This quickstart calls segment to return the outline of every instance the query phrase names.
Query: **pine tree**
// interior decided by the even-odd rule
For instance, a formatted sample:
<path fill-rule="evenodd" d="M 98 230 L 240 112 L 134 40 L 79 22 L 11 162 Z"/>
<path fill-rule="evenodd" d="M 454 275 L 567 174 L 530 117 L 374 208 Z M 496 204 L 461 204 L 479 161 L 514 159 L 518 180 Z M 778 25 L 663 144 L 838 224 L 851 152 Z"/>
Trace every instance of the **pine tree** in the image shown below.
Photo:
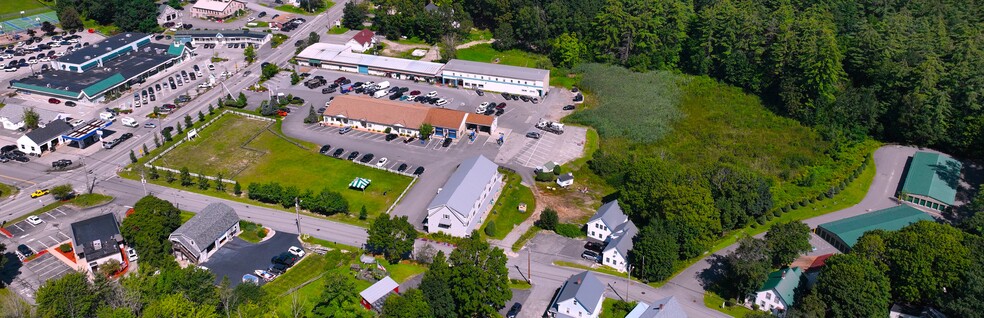
<path fill-rule="evenodd" d="M 133 150 L 131 149 L 129 154 L 131 162 L 134 163 L 136 163 L 138 159 L 137 158 Z"/>

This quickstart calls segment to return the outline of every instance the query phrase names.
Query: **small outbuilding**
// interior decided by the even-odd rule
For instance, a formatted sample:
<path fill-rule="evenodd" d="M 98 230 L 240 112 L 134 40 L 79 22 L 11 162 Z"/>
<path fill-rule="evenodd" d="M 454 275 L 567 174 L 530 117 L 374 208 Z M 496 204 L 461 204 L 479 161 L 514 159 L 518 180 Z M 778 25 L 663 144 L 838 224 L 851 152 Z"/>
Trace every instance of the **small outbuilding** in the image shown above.
<path fill-rule="evenodd" d="M 561 187 L 565 187 L 565 188 L 570 186 L 573 184 L 574 180 L 573 174 L 569 172 L 569 173 L 558 176 L 556 183 Z"/>
<path fill-rule="evenodd" d="M 373 310 L 381 310 L 386 298 L 390 295 L 399 293 L 399 284 L 394 281 L 391 277 L 387 276 L 360 293 L 361 299 L 361 303 L 366 309 Z"/>

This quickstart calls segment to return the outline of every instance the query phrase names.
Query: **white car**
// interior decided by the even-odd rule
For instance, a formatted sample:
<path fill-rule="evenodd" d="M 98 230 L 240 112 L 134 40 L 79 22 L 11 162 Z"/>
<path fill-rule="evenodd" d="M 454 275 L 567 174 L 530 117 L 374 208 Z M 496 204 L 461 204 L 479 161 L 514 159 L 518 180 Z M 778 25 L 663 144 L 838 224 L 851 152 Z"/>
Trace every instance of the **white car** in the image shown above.
<path fill-rule="evenodd" d="M 448 101 L 442 98 L 443 99 L 438 99 L 435 105 L 440 106 L 442 106 L 448 103 Z"/>
<path fill-rule="evenodd" d="M 138 256 L 136 252 L 132 247 L 127 247 L 126 250 L 127 256 L 129 261 L 134 261 L 138 260 Z"/>
<path fill-rule="evenodd" d="M 379 161 L 375 164 L 379 167 L 381 167 L 385 165 L 388 161 L 388 159 L 384 157 L 384 158 L 379 159 Z"/>
<path fill-rule="evenodd" d="M 72 121 L 71 124 L 73 127 L 77 127 L 85 123 L 85 120 L 81 119 L 79 119 Z"/>
<path fill-rule="evenodd" d="M 273 279 L 277 276 L 265 270 L 261 270 L 259 269 L 254 271 L 255 274 L 263 280 L 268 282 L 273 280 Z"/>
<path fill-rule="evenodd" d="M 33 215 L 26 218 L 27 222 L 33 225 L 38 225 L 44 222 L 42 219 L 35 215 Z"/>
<path fill-rule="evenodd" d="M 426 97 L 436 97 L 438 93 L 436 91 L 432 91 L 427 94 L 426 93 Z"/>
<path fill-rule="evenodd" d="M 300 248 L 295 246 L 291 246 L 288 250 L 291 254 L 298 256 L 299 258 L 303 258 L 306 253 L 303 249 Z"/>

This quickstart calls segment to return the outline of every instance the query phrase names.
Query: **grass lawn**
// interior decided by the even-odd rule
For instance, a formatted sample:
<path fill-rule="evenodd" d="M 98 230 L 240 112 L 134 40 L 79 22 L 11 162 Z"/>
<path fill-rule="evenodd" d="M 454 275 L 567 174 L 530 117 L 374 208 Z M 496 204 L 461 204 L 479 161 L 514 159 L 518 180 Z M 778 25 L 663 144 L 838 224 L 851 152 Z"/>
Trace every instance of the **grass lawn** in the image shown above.
<path fill-rule="evenodd" d="M 40 8 L 46 7 L 44 4 L 36 0 L 4 0 L 2 6 L 0 6 L 0 15 L 5 14 L 14 13 L 18 13 L 21 11 L 25 11 Z"/>
<path fill-rule="evenodd" d="M 245 241 L 253 243 L 257 243 L 261 241 L 267 234 L 267 229 L 258 224 L 251 222 L 241 220 L 239 223 L 241 230 L 239 237 Z"/>
<path fill-rule="evenodd" d="M 542 229 L 535 225 L 529 228 L 525 233 L 521 235 L 519 239 L 514 243 L 512 247 L 512 251 L 517 252 L 530 240 L 538 234 Z"/>
<path fill-rule="evenodd" d="M 349 29 L 345 27 L 340 26 L 337 26 L 330 28 L 327 33 L 330 34 L 342 34 L 348 31 L 349 31 Z"/>
<path fill-rule="evenodd" d="M 426 265 L 408 261 L 402 261 L 397 264 L 388 264 L 388 262 L 382 259 L 377 259 L 377 262 L 381 263 L 387 271 L 392 279 L 399 283 L 402 283 L 413 276 L 424 273 L 427 269 Z"/>
<path fill-rule="evenodd" d="M 609 298 L 605 298 L 603 301 L 602 311 L 601 312 L 599 318 L 621 318 L 626 316 L 632 308 L 636 307 L 636 302 L 627 303 L 616 299 Z"/>
<path fill-rule="evenodd" d="M 509 288 L 514 289 L 516 289 L 527 290 L 531 288 L 531 284 L 524 280 L 514 279 L 510 279 L 509 282 Z"/>
<path fill-rule="evenodd" d="M 107 36 L 115 34 L 119 31 L 117 27 L 113 24 L 107 25 L 99 25 L 96 21 L 89 19 L 83 19 L 83 26 L 87 29 L 94 29 L 98 32 L 102 34 Z"/>
<path fill-rule="evenodd" d="M 181 223 L 183 224 L 187 222 L 189 220 L 195 215 L 195 213 L 187 211 L 183 211 L 183 209 L 180 213 Z"/>
<path fill-rule="evenodd" d="M 113 198 L 112 196 L 96 193 L 89 194 L 82 194 L 78 195 L 70 201 L 71 205 L 81 208 L 86 208 L 95 206 L 110 202 Z"/>
<path fill-rule="evenodd" d="M 478 29 L 472 28 L 466 37 L 463 42 L 466 43 L 474 41 L 481 41 L 493 39 L 493 35 L 491 31 L 486 29 Z"/>
<path fill-rule="evenodd" d="M 284 186 L 296 186 L 302 190 L 320 191 L 325 188 L 339 192 L 349 203 L 350 210 L 356 211 L 364 205 L 370 214 L 369 221 L 386 210 L 409 184 L 412 178 L 321 155 L 316 152 L 319 146 L 299 141 L 300 147 L 266 130 L 267 122 L 249 119 L 235 115 L 226 115 L 202 131 L 197 139 L 183 144 L 165 155 L 153 164 L 179 169 L 186 166 L 191 172 L 213 175 L 223 172 L 225 178 L 238 180 L 244 189 L 252 182 L 279 182 Z M 371 184 L 364 192 L 348 189 L 348 185 L 356 176 L 372 180 Z M 368 221 L 359 221 L 354 224 L 366 225 Z M 205 191 L 206 194 L 214 195 L 218 191 Z M 342 218 L 341 214 L 332 218 Z"/>
<path fill-rule="evenodd" d="M 18 193 L 19 190 L 15 187 L 5 184 L 0 183 L 0 199 L 4 199 Z"/>
<path fill-rule="evenodd" d="M 500 64 L 535 68 L 538 67 L 549 67 L 550 63 L 549 59 L 543 55 L 514 49 L 506 51 L 497 51 L 489 44 L 480 44 L 465 49 L 457 50 L 457 59 L 489 63 L 496 63 Z"/>
<path fill-rule="evenodd" d="M 553 263 L 554 265 L 592 271 L 605 274 L 612 275 L 618 277 L 627 277 L 627 273 L 622 273 L 610 268 L 603 266 L 599 266 L 596 268 L 594 268 L 576 263 L 564 261 L 554 261 Z M 634 276 L 631 280 L 639 282 Z"/>
<path fill-rule="evenodd" d="M 498 200 L 490 213 L 490 215 L 484 223 L 480 232 L 485 236 L 485 227 L 491 222 L 495 222 L 495 232 L 493 238 L 501 240 L 517 225 L 525 221 L 536 208 L 533 194 L 531 189 L 521 184 L 522 180 L 518 174 L 510 172 L 506 172 L 506 183 Z M 522 203 L 527 204 L 526 212 L 520 212 L 518 206 Z"/>
<path fill-rule="evenodd" d="M 290 37 L 282 33 L 274 33 L 271 40 L 271 46 L 272 48 L 276 48 L 289 38 Z"/>
<path fill-rule="evenodd" d="M 313 237 L 305 234 L 301 238 L 301 240 L 307 243 L 312 244 L 320 245 L 327 248 L 339 249 L 339 250 L 351 252 L 360 250 L 358 248 L 342 244 L 337 243 L 328 241 L 323 239 Z"/>
<path fill-rule="evenodd" d="M 738 306 L 724 307 L 725 300 L 717 294 L 710 292 L 705 292 L 703 300 L 705 306 L 723 313 L 733 317 L 743 317 L 754 312 L 750 309 L 742 306 Z"/>
<path fill-rule="evenodd" d="M 401 38 L 395 41 L 394 42 L 406 45 L 430 45 L 427 42 L 417 37 L 412 37 L 405 39 Z"/>
<path fill-rule="evenodd" d="M 255 26 L 252 27 L 263 28 L 269 28 L 269 22 L 265 21 L 254 21 L 250 23 L 255 23 Z"/>
<path fill-rule="evenodd" d="M 326 261 L 325 256 L 317 254 L 311 253 L 285 273 L 274 280 L 262 286 L 271 297 L 279 297 L 293 288 L 305 282 L 322 274 L 325 267 Z"/>
<path fill-rule="evenodd" d="M 298 14 L 307 15 L 316 15 L 325 12 L 329 8 L 331 8 L 334 4 L 334 2 L 325 0 L 325 6 L 313 12 L 308 12 L 294 6 L 286 4 L 275 7 L 276 10 Z"/>

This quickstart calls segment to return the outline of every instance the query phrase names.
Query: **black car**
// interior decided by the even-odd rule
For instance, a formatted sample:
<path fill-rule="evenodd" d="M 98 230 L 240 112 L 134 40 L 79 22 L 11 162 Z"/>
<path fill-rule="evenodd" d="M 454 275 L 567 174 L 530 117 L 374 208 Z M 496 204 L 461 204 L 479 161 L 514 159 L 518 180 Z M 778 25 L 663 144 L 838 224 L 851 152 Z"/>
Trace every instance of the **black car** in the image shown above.
<path fill-rule="evenodd" d="M 259 18 L 261 18 L 267 15 L 268 14 L 264 11 L 262 12 L 261 12 L 256 16 Z"/>
<path fill-rule="evenodd" d="M 322 145 L 319 151 L 320 154 L 325 155 L 326 155 L 331 148 L 331 146 L 329 145 Z"/>
<path fill-rule="evenodd" d="M 15 155 L 9 158 L 11 159 L 20 162 L 25 163 L 30 161 L 28 157 L 25 155 Z"/>
<path fill-rule="evenodd" d="M 360 153 L 357 151 L 352 151 L 347 158 L 347 160 L 353 160 L 358 157 Z"/>
<path fill-rule="evenodd" d="M 528 97 L 524 95 L 525 96 L 520 96 L 520 99 L 525 102 L 529 102 L 529 97 Z"/>
<path fill-rule="evenodd" d="M 596 242 L 592 242 L 588 241 L 584 246 L 584 248 L 588 250 L 597 252 L 601 252 L 603 248 L 603 244 Z"/>
<path fill-rule="evenodd" d="M 293 266 L 298 260 L 298 257 L 288 252 L 284 252 L 274 257 L 270 260 L 274 264 L 280 264 L 289 267 Z"/>
<path fill-rule="evenodd" d="M 336 88 L 328 87 L 327 88 L 323 88 L 321 92 L 323 93 L 321 94 L 325 94 L 334 93 L 336 90 Z"/>
<path fill-rule="evenodd" d="M 568 110 L 574 110 L 575 108 L 575 106 L 573 105 L 565 105 L 563 108 L 563 110 L 567 111 Z"/>
<path fill-rule="evenodd" d="M 509 98 L 510 100 L 510 95 L 507 93 L 501 93 L 501 95 L 503 98 L 508 100 Z"/>
<path fill-rule="evenodd" d="M 495 115 L 496 116 L 502 116 L 500 115 L 504 114 L 504 109 L 497 109 L 496 108 L 494 116 Z"/>
<path fill-rule="evenodd" d="M 133 134 L 131 133 L 124 133 L 119 137 L 120 141 L 128 140 L 129 139 L 133 137 Z"/>
<path fill-rule="evenodd" d="M 280 275 L 284 273 L 287 269 L 288 268 L 284 265 L 280 264 L 272 264 L 268 271 L 276 275 Z"/>
<path fill-rule="evenodd" d="M 476 90 L 477 95 L 480 96 L 484 96 L 484 92 L 481 90 Z"/>
<path fill-rule="evenodd" d="M 339 148 L 335 150 L 335 151 L 332 155 L 333 157 L 338 158 L 343 154 L 345 150 L 343 148 Z"/>
<path fill-rule="evenodd" d="M 506 318 L 516 318 L 520 312 L 522 308 L 522 304 L 521 304 L 517 302 L 513 304 L 513 305 L 507 313 Z"/>
<path fill-rule="evenodd" d="M 527 138 L 538 139 L 540 139 L 542 135 L 538 132 L 528 132 L 526 135 Z"/>
<path fill-rule="evenodd" d="M 326 109 L 325 107 L 320 107 L 317 111 L 320 115 L 320 113 L 324 113 Z"/>
<path fill-rule="evenodd" d="M 391 100 L 396 100 L 402 97 L 404 95 L 401 93 L 396 93 L 389 96 L 390 101 Z"/>
<path fill-rule="evenodd" d="M 408 138 L 403 141 L 405 143 L 409 143 L 415 140 L 417 138 L 412 136 Z"/>
<path fill-rule="evenodd" d="M 398 138 L 398 135 L 396 134 L 389 134 L 385 136 L 385 141 L 389 142 L 390 141 L 394 140 L 394 139 Z M 16 146 L 15 147 L 16 149 Z"/>
<path fill-rule="evenodd" d="M 363 163 L 368 163 L 373 160 L 374 156 L 375 155 L 370 153 L 365 155 L 359 160 L 359 161 Z"/>
<path fill-rule="evenodd" d="M 358 88 L 363 86 L 365 84 L 362 82 L 356 82 L 351 86 L 354 88 Z"/>
<path fill-rule="evenodd" d="M 0 154 L 4 154 L 17 150 L 17 146 L 15 145 L 5 145 L 7 146 L 0 147 Z"/>
<path fill-rule="evenodd" d="M 397 168 L 397 172 L 404 172 L 408 167 L 409 166 L 405 163 L 403 163 Z"/>
<path fill-rule="evenodd" d="M 414 170 L 413 175 L 421 175 L 424 171 L 425 170 L 424 167 L 419 167 Z"/>
<path fill-rule="evenodd" d="M 17 250 L 26 257 L 34 254 L 33 250 L 32 250 L 27 246 L 23 244 L 22 244 L 17 247 Z"/>
<path fill-rule="evenodd" d="M 52 162 L 52 167 L 57 168 L 63 168 L 71 165 L 73 161 L 66 159 L 62 159 Z"/>
<path fill-rule="evenodd" d="M 453 141 L 453 139 L 449 138 L 445 138 L 442 143 L 442 147 L 449 147 Z"/>

